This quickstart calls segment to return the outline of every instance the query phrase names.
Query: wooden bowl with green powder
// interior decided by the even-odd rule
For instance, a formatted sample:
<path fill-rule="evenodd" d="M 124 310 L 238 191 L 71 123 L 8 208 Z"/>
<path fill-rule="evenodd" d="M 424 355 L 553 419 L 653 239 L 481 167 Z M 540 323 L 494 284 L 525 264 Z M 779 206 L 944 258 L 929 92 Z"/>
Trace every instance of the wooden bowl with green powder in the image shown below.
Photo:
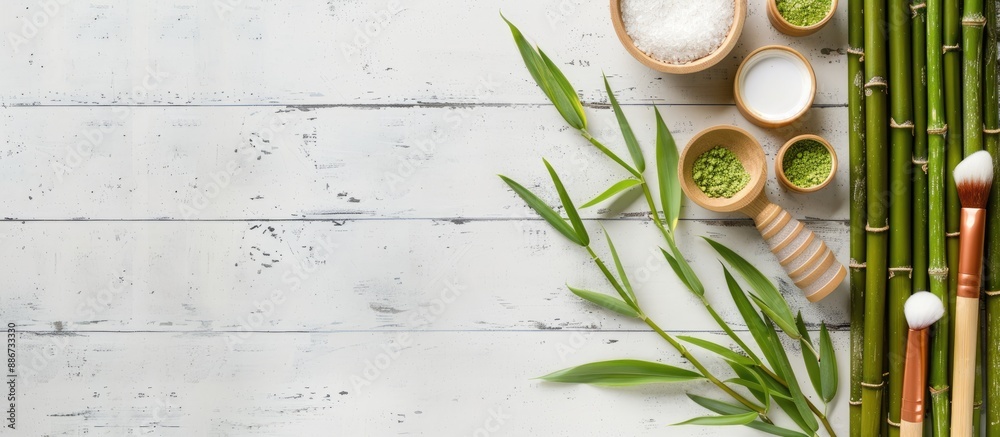
<path fill-rule="evenodd" d="M 752 218 L 757 229 L 789 277 L 811 302 L 819 301 L 834 291 L 847 275 L 846 267 L 839 262 L 830 248 L 817 236 L 780 206 L 771 202 L 764 191 L 767 177 L 766 157 L 759 142 L 744 130 L 734 126 L 716 126 L 700 132 L 691 140 L 680 155 L 678 172 L 682 190 L 687 197 L 700 206 L 716 212 L 740 212 Z"/>
<path fill-rule="evenodd" d="M 827 141 L 816 135 L 800 135 L 788 141 L 784 146 L 779 149 L 775 162 L 775 172 L 779 181 L 790 190 L 801 193 L 809 193 L 817 191 L 827 186 L 833 179 L 837 169 L 838 160 L 835 151 Z"/>
<path fill-rule="evenodd" d="M 767 0 L 767 15 L 773 27 L 780 32 L 790 36 L 806 36 L 817 32 L 831 20 L 837 8 L 838 0 Z"/>

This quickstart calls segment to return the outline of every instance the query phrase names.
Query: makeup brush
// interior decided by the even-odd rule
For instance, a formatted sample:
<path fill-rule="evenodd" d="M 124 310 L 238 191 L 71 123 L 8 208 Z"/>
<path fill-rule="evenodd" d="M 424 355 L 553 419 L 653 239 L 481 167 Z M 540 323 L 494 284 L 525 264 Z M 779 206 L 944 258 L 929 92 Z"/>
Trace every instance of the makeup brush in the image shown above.
<path fill-rule="evenodd" d="M 951 437 L 967 437 L 972 435 L 973 402 L 976 346 L 978 324 L 979 302 L 987 203 L 993 179 L 992 158 L 988 152 L 980 151 L 968 156 L 955 167 L 953 174 L 961 204 L 959 263 L 957 275 L 958 284 L 955 314 L 954 359 L 951 433 Z"/>
<path fill-rule="evenodd" d="M 921 437 L 923 432 L 924 404 L 924 395 L 926 380 L 926 364 L 928 337 L 928 327 L 939 320 L 944 314 L 943 302 L 936 296 L 924 290 L 913 294 L 905 303 L 904 312 L 909 328 L 903 381 L 900 437 Z"/>

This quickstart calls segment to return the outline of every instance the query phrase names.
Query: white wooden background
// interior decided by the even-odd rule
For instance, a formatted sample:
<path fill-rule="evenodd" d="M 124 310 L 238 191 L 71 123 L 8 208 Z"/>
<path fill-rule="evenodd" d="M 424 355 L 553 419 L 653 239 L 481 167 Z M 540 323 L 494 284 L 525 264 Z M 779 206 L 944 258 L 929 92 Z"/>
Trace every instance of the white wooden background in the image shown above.
<path fill-rule="evenodd" d="M 747 429 L 668 428 L 669 424 L 705 413 L 684 398 L 684 391 L 722 397 L 706 383 L 615 389 L 547 384 L 531 378 L 563 367 L 595 360 L 632 357 L 684 365 L 677 355 L 643 325 L 608 315 L 568 294 L 564 283 L 608 291 L 584 253 L 547 228 L 494 176 L 502 172 L 532 187 L 549 187 L 540 158 L 550 158 L 578 201 L 591 197 L 624 174 L 566 128 L 525 71 L 497 10 L 501 10 L 555 59 L 582 95 L 597 136 L 627 157 L 602 89 L 601 72 L 606 72 L 652 161 L 652 104 L 662 110 L 680 145 L 707 126 L 732 122 L 759 136 L 769 157 L 789 137 L 809 131 L 827 136 L 846 161 L 845 10 L 820 34 L 794 40 L 770 28 L 761 1 L 752 0 L 743 38 L 729 58 L 708 72 L 682 77 L 653 73 L 630 58 L 613 34 L 605 1 L 563 0 L 468 1 L 460 0 L 6 0 L 0 4 L 0 172 L 0 267 L 7 283 L 0 297 L 0 322 L 18 324 L 17 432 L 4 429 L 0 435 L 522 436 L 537 435 L 754 435 Z M 708 283 L 710 298 L 727 320 L 744 329 L 720 282 L 718 264 L 699 235 L 717 237 L 756 260 L 815 328 L 823 320 L 835 328 L 843 383 L 830 415 L 838 430 L 847 429 L 847 293 L 844 289 L 818 305 L 808 304 L 788 283 L 747 220 L 686 205 L 679 239 L 692 264 Z M 603 224 L 614 235 L 648 311 L 666 330 L 726 341 L 696 301 L 685 293 L 655 250 L 660 239 L 637 203 L 625 201 L 585 214 L 593 233 Z M 775 43 L 793 45 L 812 60 L 818 77 L 816 104 L 802 123 L 768 132 L 751 126 L 732 107 L 731 80 L 740 59 L 757 46 Z M 843 263 L 847 261 L 847 169 L 844 165 L 832 187 L 811 197 L 784 192 L 772 179 L 767 192 L 828 241 Z"/>

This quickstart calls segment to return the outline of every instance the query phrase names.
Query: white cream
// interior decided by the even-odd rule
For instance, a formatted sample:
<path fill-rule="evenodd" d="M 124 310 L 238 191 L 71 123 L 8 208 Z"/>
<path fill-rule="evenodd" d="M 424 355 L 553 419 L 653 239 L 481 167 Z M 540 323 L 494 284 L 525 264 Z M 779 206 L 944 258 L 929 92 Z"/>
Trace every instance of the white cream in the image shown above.
<path fill-rule="evenodd" d="M 745 107 L 756 114 L 759 118 L 771 121 L 783 121 L 794 117 L 809 106 L 815 92 L 814 85 L 810 72 L 810 67 L 799 58 L 788 51 L 775 49 L 761 51 L 747 61 L 738 79 L 740 96 Z"/>

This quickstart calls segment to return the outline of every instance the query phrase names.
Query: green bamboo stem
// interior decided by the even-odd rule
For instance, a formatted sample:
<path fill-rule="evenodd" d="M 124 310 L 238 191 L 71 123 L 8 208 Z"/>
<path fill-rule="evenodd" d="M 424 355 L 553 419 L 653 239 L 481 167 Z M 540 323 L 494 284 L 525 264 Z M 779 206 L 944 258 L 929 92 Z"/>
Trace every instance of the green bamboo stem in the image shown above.
<path fill-rule="evenodd" d="M 867 195 L 867 238 L 864 343 L 861 432 L 863 436 L 877 436 L 886 418 L 882 408 L 884 383 L 883 372 L 887 267 L 888 223 L 888 162 L 887 103 L 887 57 L 885 41 L 886 25 L 886 3 L 882 0 L 866 0 L 864 11 L 866 96 L 865 101 L 866 119 Z"/>
<path fill-rule="evenodd" d="M 928 98 L 928 230 L 930 291 L 941 299 L 946 308 L 950 307 L 948 296 L 948 276 L 946 237 L 945 233 L 946 221 L 945 203 L 946 181 L 945 135 L 948 128 L 945 122 L 943 56 L 941 48 L 943 44 L 943 0 L 927 0 L 927 43 L 926 74 Z M 943 318 L 931 327 L 932 336 L 930 357 L 928 363 L 928 379 L 931 407 L 931 428 L 933 437 L 948 437 L 950 432 L 949 378 L 950 332 L 949 314 L 947 310 Z"/>
<path fill-rule="evenodd" d="M 927 55 L 926 32 L 926 5 L 924 0 L 913 0 L 911 7 L 913 14 L 911 21 L 913 87 L 912 93 L 914 122 L 913 153 L 913 270 L 912 292 L 929 290 L 928 261 L 927 207 L 928 203 L 927 182 L 927 102 L 926 63 Z"/>
<path fill-rule="evenodd" d="M 889 261 L 887 317 L 888 367 L 888 390 L 887 394 L 888 423 L 899 424 L 902 401 L 903 372 L 905 363 L 908 326 L 903 311 L 906 300 L 911 295 L 912 277 L 912 208 L 911 172 L 913 151 L 912 90 L 912 77 L 910 19 L 911 13 L 908 0 L 889 0 L 888 15 L 890 32 L 889 37 L 890 74 L 889 81 L 890 110 L 891 118 L 889 176 L 892 182 L 889 217 Z M 888 428 L 888 436 L 899 437 L 900 428 L 893 425 Z"/>
<path fill-rule="evenodd" d="M 1000 348 L 996 347 L 1000 342 L 1000 296 L 991 296 L 990 292 L 1000 289 L 1000 219 L 1000 187 L 993 187 L 988 207 L 988 216 L 993 218 L 987 221 L 986 252 L 987 256 L 984 275 L 986 291 L 984 302 L 986 308 L 984 345 L 994 345 L 983 349 L 986 371 L 984 371 L 986 404 L 986 421 L 985 436 L 990 437 L 1000 437 L 1000 369 Z M 983 102 L 984 148 L 993 156 L 995 172 L 1000 172 L 1000 136 L 996 133 L 1000 126 L 1000 103 L 998 103 L 998 52 L 997 3 L 992 0 L 986 0 L 985 5 L 985 14 L 987 21 L 983 58 Z"/>
<path fill-rule="evenodd" d="M 952 173 L 953 169 L 963 158 L 962 78 L 961 73 L 962 64 L 961 49 L 961 19 L 960 0 L 945 0 L 943 19 L 943 50 L 945 110 L 945 120 L 948 127 L 946 138 L 946 220 L 948 267 L 950 272 L 957 272 L 959 247 L 959 223 L 961 207 Z M 957 296 L 957 275 L 953 274 L 948 277 L 950 333 L 954 333 L 954 322 L 955 300 Z M 949 354 L 949 363 L 954 359 Z"/>
<path fill-rule="evenodd" d="M 863 56 L 864 38 L 863 15 L 864 5 L 861 0 L 848 0 L 848 40 L 849 44 L 848 63 L 849 162 L 850 166 L 850 268 L 851 320 L 850 336 L 851 342 L 850 375 L 850 437 L 861 437 L 862 395 L 861 383 L 863 367 L 864 309 L 866 242 L 866 167 L 865 144 L 864 85 Z"/>
<path fill-rule="evenodd" d="M 914 78 L 912 95 L 914 117 L 913 164 L 913 271 L 912 292 L 930 290 L 928 239 L 928 183 L 927 164 L 928 156 L 927 119 L 928 115 L 926 71 L 927 65 L 927 27 L 926 4 L 924 0 L 913 0 L 911 7 L 913 15 L 911 21 L 912 61 Z M 927 426 L 934 422 L 929 419 L 925 419 Z"/>

